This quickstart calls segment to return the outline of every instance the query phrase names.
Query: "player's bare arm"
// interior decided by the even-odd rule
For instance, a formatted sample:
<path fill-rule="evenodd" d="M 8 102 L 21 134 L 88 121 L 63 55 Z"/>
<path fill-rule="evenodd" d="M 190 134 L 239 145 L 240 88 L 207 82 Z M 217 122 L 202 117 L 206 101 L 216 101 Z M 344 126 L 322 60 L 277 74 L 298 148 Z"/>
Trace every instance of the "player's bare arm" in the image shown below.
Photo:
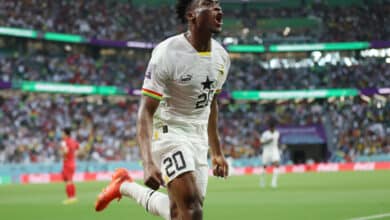
<path fill-rule="evenodd" d="M 223 177 L 227 177 L 228 173 L 228 169 L 229 169 L 227 161 L 225 159 L 220 143 L 220 141 L 218 129 L 218 106 L 217 97 L 215 96 L 211 104 L 211 109 L 209 119 L 208 128 L 208 132 L 209 144 L 211 151 L 211 155 L 213 167 L 213 174 L 214 176 Z"/>
<path fill-rule="evenodd" d="M 159 189 L 160 185 L 163 185 L 163 181 L 161 172 L 154 163 L 152 158 L 151 149 L 151 145 L 153 129 L 152 130 L 153 120 L 153 116 L 157 109 L 159 105 L 159 100 L 154 99 L 147 96 L 142 96 L 141 99 L 138 113 L 137 124 L 137 140 L 140 147 L 141 152 L 141 156 L 144 168 L 144 181 L 145 185 L 155 190 Z"/>
<path fill-rule="evenodd" d="M 67 153 L 68 153 L 68 149 L 66 145 L 65 141 L 61 141 L 60 148 L 62 150 L 60 150 L 62 157 L 66 157 Z"/>

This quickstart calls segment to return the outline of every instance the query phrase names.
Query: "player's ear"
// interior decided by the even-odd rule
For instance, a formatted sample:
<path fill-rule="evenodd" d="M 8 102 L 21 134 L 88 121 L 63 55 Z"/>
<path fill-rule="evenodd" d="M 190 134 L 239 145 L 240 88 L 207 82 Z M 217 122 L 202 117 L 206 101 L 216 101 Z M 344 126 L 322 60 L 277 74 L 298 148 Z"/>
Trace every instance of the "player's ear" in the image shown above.
<path fill-rule="evenodd" d="M 189 23 L 193 22 L 196 18 L 197 14 L 196 13 L 196 6 L 198 3 L 198 1 L 195 1 L 193 0 L 187 9 L 186 14 L 187 23 Z"/>
<path fill-rule="evenodd" d="M 194 20 L 196 16 L 194 10 L 190 10 L 186 13 L 186 17 L 188 22 L 189 23 Z"/>

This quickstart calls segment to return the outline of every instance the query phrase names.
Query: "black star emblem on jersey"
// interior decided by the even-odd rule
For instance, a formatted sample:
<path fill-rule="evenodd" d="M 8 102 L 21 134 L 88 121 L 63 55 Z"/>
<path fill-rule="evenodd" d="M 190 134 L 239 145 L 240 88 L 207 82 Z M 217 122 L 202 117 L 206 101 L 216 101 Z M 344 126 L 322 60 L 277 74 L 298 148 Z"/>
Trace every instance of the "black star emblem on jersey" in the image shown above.
<path fill-rule="evenodd" d="M 211 89 L 211 85 L 215 82 L 213 81 L 211 81 L 207 75 L 206 81 L 202 82 L 201 84 L 203 85 L 203 89 Z"/>

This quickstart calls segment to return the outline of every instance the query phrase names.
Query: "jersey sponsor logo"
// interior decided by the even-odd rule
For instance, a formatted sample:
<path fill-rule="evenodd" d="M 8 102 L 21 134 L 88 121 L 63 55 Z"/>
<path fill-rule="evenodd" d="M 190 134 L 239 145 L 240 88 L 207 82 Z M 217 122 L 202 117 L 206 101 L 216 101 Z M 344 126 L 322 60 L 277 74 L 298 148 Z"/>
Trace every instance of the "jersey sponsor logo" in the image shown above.
<path fill-rule="evenodd" d="M 180 79 L 182 82 L 186 82 L 191 80 L 192 79 L 192 75 L 188 74 L 185 74 L 181 76 Z"/>

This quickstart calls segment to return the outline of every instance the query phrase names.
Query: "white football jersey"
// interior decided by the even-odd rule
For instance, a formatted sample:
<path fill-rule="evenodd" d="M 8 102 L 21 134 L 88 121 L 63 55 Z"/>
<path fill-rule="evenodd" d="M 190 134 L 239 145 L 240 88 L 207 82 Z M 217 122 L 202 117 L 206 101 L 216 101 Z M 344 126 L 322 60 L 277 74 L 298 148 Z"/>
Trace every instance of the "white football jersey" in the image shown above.
<path fill-rule="evenodd" d="M 268 130 L 264 132 L 261 137 L 261 141 L 263 149 L 263 151 L 278 151 L 278 143 L 280 135 L 280 133 L 276 130 L 273 131 L 275 132 L 271 132 L 270 130 Z M 269 142 L 267 141 L 272 140 Z M 266 143 L 267 142 L 269 143 Z"/>
<path fill-rule="evenodd" d="M 200 53 L 196 51 L 182 33 L 167 39 L 161 43 L 154 49 L 146 71 L 144 82 L 142 89 L 142 94 L 160 100 L 160 104 L 154 116 L 154 124 L 159 123 L 171 124 L 172 123 L 186 123 L 207 124 L 210 112 L 210 104 L 215 94 L 220 92 L 227 77 L 230 65 L 230 61 L 227 51 L 216 41 L 212 39 L 211 46 L 211 52 Z"/>

